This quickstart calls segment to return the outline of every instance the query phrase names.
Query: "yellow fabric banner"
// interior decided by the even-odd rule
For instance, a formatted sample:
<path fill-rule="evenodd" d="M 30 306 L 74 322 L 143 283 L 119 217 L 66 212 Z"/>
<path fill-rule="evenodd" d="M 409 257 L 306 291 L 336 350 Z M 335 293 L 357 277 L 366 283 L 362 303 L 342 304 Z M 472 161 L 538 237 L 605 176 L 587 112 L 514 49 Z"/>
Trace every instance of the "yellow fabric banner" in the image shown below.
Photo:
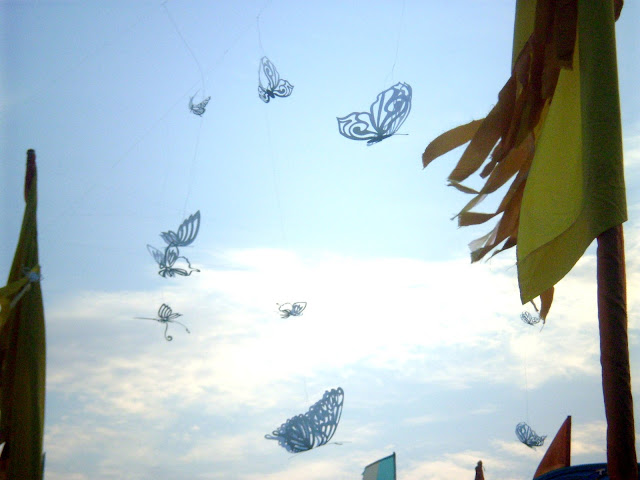
<path fill-rule="evenodd" d="M 622 154 L 622 142 L 615 44 L 614 4 L 610 1 L 594 2 L 578 0 L 577 37 L 572 70 L 562 68 L 554 94 L 539 137 L 523 195 L 517 245 L 518 273 L 522 303 L 531 300 L 554 285 L 568 273 L 591 243 L 600 233 L 627 220 Z"/>
<path fill-rule="evenodd" d="M 36 214 L 37 204 L 37 192 L 35 168 L 35 152 L 28 150 L 26 204 L 20 236 L 6 287 L 2 288 L 0 336 L 0 440 L 4 445 L 0 461 L 0 479 L 18 479 L 41 480 L 43 471 L 42 448 L 43 441 L 45 394 L 45 372 L 46 366 L 44 313 L 40 286 Z"/>

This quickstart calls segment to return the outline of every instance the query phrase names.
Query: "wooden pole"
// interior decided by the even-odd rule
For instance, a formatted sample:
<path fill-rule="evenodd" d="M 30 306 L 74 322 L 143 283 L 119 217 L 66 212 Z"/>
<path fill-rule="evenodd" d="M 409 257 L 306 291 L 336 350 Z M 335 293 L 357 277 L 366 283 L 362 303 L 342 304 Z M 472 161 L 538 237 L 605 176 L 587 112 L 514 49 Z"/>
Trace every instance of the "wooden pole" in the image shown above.
<path fill-rule="evenodd" d="M 597 261 L 598 307 L 603 391 L 607 426 L 607 453 L 608 473 L 611 480 L 638 480 L 638 473 L 635 440 L 633 402 L 632 396 L 627 325 L 626 280 L 623 229 L 620 225 L 609 229 L 598 236 Z"/>

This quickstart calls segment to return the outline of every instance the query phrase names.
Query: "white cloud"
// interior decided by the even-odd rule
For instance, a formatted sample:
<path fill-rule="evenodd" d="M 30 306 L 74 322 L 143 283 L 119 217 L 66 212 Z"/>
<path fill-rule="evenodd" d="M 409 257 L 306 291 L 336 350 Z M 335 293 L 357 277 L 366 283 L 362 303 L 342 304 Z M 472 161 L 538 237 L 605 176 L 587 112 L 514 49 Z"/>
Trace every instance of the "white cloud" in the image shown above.
<path fill-rule="evenodd" d="M 228 478 L 228 471 L 238 472 L 237 478 L 349 478 L 360 468 L 394 448 L 389 432 L 388 408 L 411 393 L 389 390 L 384 381 L 385 374 L 415 390 L 429 388 L 445 392 L 484 385 L 533 392 L 556 380 L 600 376 L 595 288 L 595 261 L 588 254 L 558 286 L 551 314 L 543 330 L 521 323 L 515 271 L 510 257 L 472 266 L 465 259 L 437 262 L 400 258 L 351 258 L 322 254 L 303 256 L 278 250 L 248 249 L 214 255 L 200 274 L 167 285 L 160 291 L 78 292 L 47 307 L 49 349 L 48 394 L 71 401 L 78 418 L 54 421 L 47 428 L 47 448 L 51 452 L 52 478 L 60 477 L 60 464 L 84 451 L 95 455 L 100 478 L 116 478 L 123 465 L 130 465 L 132 478 L 154 478 L 149 471 L 136 470 L 135 465 L 154 465 L 167 437 L 177 444 L 175 465 L 204 467 L 222 459 L 231 470 L 198 474 L 198 478 Z M 259 474 L 241 468 L 249 451 L 264 463 L 281 449 L 263 435 L 320 398 L 325 389 L 356 381 L 371 382 L 368 392 L 347 391 L 345 404 L 355 414 L 372 416 L 366 421 L 345 415 L 335 439 L 344 443 L 348 458 L 342 459 L 338 446 L 331 461 L 316 457 L 312 477 L 307 463 L 273 464 Z M 490 442 L 492 452 L 468 451 L 431 458 L 415 457 L 401 468 L 403 478 L 462 478 L 473 474 L 476 461 L 482 458 L 492 478 L 515 479 L 513 472 L 534 469 L 542 453 L 498 437 Z M 502 412 L 504 407 L 486 396 L 484 402 L 465 412 L 425 407 L 400 416 L 394 427 L 431 430 L 435 422 L 474 422 Z M 192 332 L 189 336 L 180 326 L 170 325 L 173 342 L 163 340 L 163 325 L 132 319 L 136 316 L 153 316 L 161 302 L 169 303 Z M 590 440 L 595 433 L 584 426 L 575 428 L 574 455 L 601 456 L 602 440 Z M 276 302 L 308 301 L 303 317 L 279 318 Z M 640 276 L 633 268 L 628 278 L 630 312 L 637 309 Z M 97 428 L 100 420 L 84 423 L 81 418 L 118 419 L 126 428 L 112 426 Z M 627 232 L 630 253 L 640 248 L 636 229 Z"/>
<path fill-rule="evenodd" d="M 624 162 L 626 167 L 629 168 L 635 169 L 640 166 L 640 124 L 631 127 L 629 133 L 624 138 Z"/>
<path fill-rule="evenodd" d="M 412 462 L 407 469 L 399 469 L 398 477 L 408 480 L 420 480 L 428 478 L 430 480 L 444 480 L 472 478 L 478 461 L 482 460 L 486 478 L 500 478 L 504 480 L 514 480 L 520 478 L 514 471 L 518 463 L 509 460 L 505 461 L 495 456 L 482 451 L 466 451 L 443 454 L 440 459 L 420 462 Z"/>
<path fill-rule="evenodd" d="M 597 453 L 601 458 L 606 458 L 606 422 L 602 421 L 572 425 L 572 437 L 571 450 L 573 456 L 577 456 Z"/>

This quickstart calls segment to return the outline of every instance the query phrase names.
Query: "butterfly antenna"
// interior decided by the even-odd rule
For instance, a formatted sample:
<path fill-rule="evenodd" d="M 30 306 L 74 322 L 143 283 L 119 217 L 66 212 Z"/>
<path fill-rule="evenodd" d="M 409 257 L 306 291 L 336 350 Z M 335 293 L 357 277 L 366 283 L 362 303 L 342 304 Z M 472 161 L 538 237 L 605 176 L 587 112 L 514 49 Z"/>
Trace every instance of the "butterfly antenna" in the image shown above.
<path fill-rule="evenodd" d="M 199 272 L 200 272 L 200 270 L 192 267 L 188 259 L 184 256 L 180 256 L 177 258 L 181 258 L 185 260 L 188 265 L 189 269 L 193 270 L 190 272 L 189 271 L 189 276 L 192 272 L 192 271 Z"/>
<path fill-rule="evenodd" d="M 170 335 L 167 335 L 168 325 L 169 327 L 168 322 L 165 326 L 164 336 L 167 341 L 172 341 L 173 339 L 174 338 Z"/>
<path fill-rule="evenodd" d="M 186 333 L 190 333 L 190 331 L 187 327 L 187 326 L 182 323 L 178 321 L 173 320 L 170 322 L 175 323 L 180 325 L 188 332 Z"/>

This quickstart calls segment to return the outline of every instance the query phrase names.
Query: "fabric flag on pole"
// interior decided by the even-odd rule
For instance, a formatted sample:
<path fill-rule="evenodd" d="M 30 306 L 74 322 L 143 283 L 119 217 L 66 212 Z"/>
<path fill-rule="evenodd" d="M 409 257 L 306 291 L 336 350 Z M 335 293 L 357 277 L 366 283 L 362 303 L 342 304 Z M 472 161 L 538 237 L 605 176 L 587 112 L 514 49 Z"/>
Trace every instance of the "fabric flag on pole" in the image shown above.
<path fill-rule="evenodd" d="M 363 474 L 363 480 L 396 480 L 396 470 L 395 451 L 393 454 L 377 461 L 365 467 Z"/>
<path fill-rule="evenodd" d="M 499 216 L 499 221 L 491 232 L 470 244 L 472 261 L 477 261 L 492 251 L 497 253 L 517 245 L 518 276 L 521 300 L 525 303 L 541 295 L 542 305 L 541 317 L 545 318 L 552 302 L 554 285 L 568 273 L 594 239 L 603 232 L 627 219 L 622 158 L 621 127 L 615 45 L 615 18 L 623 2 L 572 0 L 518 0 L 514 33 L 512 74 L 498 96 L 498 102 L 486 118 L 452 129 L 430 142 L 423 155 L 423 166 L 450 150 L 470 142 L 449 178 L 450 185 L 473 197 L 458 215 L 459 226 L 480 224 Z M 487 196 L 512 180 L 496 212 L 483 213 L 472 210 Z M 487 180 L 479 191 L 461 183 L 484 165 L 479 175 Z"/>
<path fill-rule="evenodd" d="M 569 467 L 571 464 L 570 460 L 571 450 L 571 416 L 568 416 L 560 428 L 547 450 L 534 475 L 534 479 L 546 473 L 560 468 Z"/>
<path fill-rule="evenodd" d="M 36 218 L 37 198 L 37 188 L 35 152 L 31 149 L 27 153 L 27 171 L 25 183 L 25 194 L 26 204 L 21 231 L 7 285 L 0 289 L 0 442 L 4 444 L 0 461 L 0 479 L 17 479 L 40 480 L 43 476 L 43 458 L 42 451 L 44 420 L 45 386 L 45 332 L 44 315 L 40 283 Z"/>

